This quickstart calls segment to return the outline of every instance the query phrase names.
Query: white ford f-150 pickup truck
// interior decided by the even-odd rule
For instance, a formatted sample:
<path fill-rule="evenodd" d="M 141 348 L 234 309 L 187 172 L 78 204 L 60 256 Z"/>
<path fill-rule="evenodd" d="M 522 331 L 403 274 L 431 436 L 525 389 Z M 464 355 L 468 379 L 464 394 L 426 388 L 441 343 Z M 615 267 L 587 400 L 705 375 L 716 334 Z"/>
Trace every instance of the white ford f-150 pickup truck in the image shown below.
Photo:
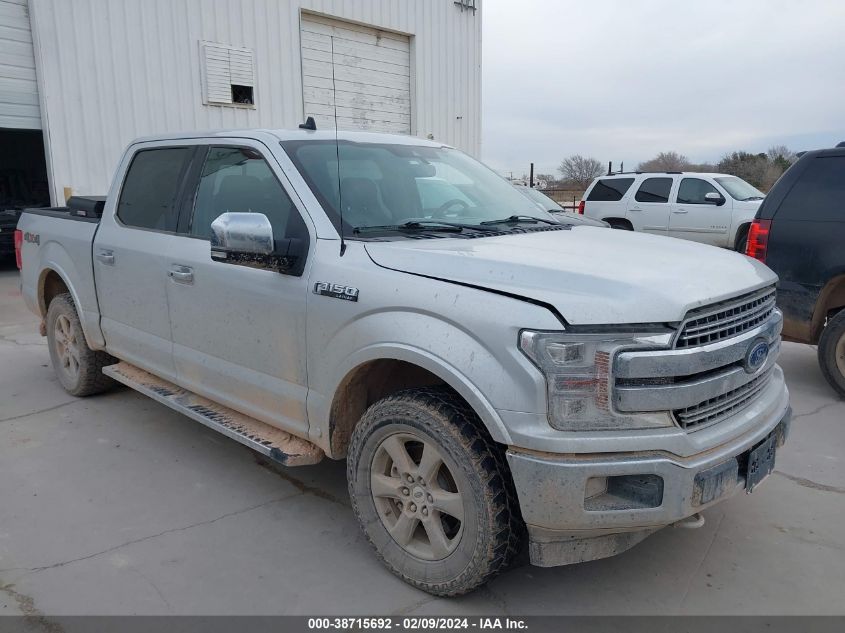
<path fill-rule="evenodd" d="M 386 566 L 409 583 L 437 595 L 456 595 L 477 587 L 506 566 L 526 539 L 532 563 L 550 567 L 615 555 L 670 523 L 700 524 L 699 512 L 739 490 L 752 491 L 773 469 L 776 451 L 786 440 L 791 408 L 778 356 L 782 318 L 774 304 L 776 276 L 762 264 L 743 255 L 685 241 L 561 222 L 546 214 L 488 168 L 449 146 L 408 137 L 362 133 L 248 130 L 139 139 L 128 147 L 105 199 L 76 200 L 66 208 L 26 210 L 17 229 L 23 297 L 41 318 L 56 374 L 68 393 L 86 397 L 121 382 L 289 466 L 346 458 L 351 503 L 363 530 Z"/>

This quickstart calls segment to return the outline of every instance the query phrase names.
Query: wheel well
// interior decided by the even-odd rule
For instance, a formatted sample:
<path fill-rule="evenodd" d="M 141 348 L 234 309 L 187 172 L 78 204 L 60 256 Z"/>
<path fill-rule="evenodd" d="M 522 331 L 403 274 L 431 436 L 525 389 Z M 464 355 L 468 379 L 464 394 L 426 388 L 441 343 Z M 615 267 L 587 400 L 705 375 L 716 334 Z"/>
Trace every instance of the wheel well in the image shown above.
<path fill-rule="evenodd" d="M 54 270 L 48 270 L 42 277 L 39 292 L 39 301 L 42 314 L 45 318 L 50 304 L 54 298 L 60 294 L 69 293 L 69 290 L 63 279 Z"/>
<path fill-rule="evenodd" d="M 831 318 L 840 311 L 845 308 L 845 275 L 840 275 L 827 283 L 820 293 L 813 320 L 813 341 L 817 343 L 827 319 Z"/>
<path fill-rule="evenodd" d="M 603 218 L 604 221 L 612 225 L 610 226 L 623 225 L 631 228 L 629 229 L 633 231 L 633 226 L 631 222 L 627 219 L 623 218 L 611 217 Z"/>
<path fill-rule="evenodd" d="M 736 233 L 734 246 L 736 250 L 739 245 L 740 240 L 746 235 L 749 230 L 751 223 L 744 223 L 739 226 Z"/>
<path fill-rule="evenodd" d="M 372 404 L 389 395 L 410 388 L 444 385 L 444 381 L 430 371 L 408 362 L 392 359 L 380 359 L 365 363 L 352 370 L 343 380 L 337 390 L 333 399 L 330 412 L 330 442 L 332 457 L 340 458 L 345 457 L 353 429 L 364 413 Z"/>

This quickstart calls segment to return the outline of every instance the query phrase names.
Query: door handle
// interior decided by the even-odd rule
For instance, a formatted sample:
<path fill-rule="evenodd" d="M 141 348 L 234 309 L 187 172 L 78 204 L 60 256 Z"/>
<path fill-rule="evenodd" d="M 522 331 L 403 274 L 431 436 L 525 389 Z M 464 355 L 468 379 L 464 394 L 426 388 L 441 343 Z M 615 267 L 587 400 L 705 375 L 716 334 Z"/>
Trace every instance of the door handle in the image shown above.
<path fill-rule="evenodd" d="M 640 212 L 643 210 L 639 208 L 631 208 L 630 211 L 635 212 Z"/>
<path fill-rule="evenodd" d="M 106 265 L 114 265 L 115 261 L 115 258 L 112 250 L 102 249 L 96 255 L 97 260 Z"/>
<path fill-rule="evenodd" d="M 193 284 L 194 277 L 193 276 L 193 269 L 188 266 L 175 266 L 168 271 L 168 276 L 178 283 L 187 284 Z"/>
<path fill-rule="evenodd" d="M 673 213 L 680 214 L 685 214 L 689 212 L 685 209 L 681 208 L 679 209 L 675 209 L 674 208 Z"/>

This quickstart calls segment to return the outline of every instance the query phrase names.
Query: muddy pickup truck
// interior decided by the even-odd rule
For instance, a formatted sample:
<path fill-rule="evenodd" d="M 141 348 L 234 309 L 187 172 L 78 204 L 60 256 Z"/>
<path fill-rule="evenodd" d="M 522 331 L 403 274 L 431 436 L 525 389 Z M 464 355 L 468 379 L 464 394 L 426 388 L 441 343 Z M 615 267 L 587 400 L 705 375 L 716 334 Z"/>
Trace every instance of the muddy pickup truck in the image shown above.
<path fill-rule="evenodd" d="M 615 555 L 669 524 L 701 525 L 701 511 L 740 490 L 751 493 L 772 470 L 777 450 L 787 437 L 791 409 L 778 357 L 782 317 L 775 305 L 775 275 L 761 263 L 742 255 L 691 242 L 556 221 L 485 166 L 451 147 L 402 136 L 300 130 L 255 130 L 141 139 L 128 147 L 104 203 L 25 212 L 19 222 L 23 297 L 41 320 L 59 382 L 74 396 L 90 396 L 120 382 L 286 465 L 314 464 L 324 458 L 346 459 L 350 498 L 362 529 L 385 565 L 404 580 L 435 595 L 457 595 L 477 587 L 506 566 L 525 541 L 533 564 L 552 567 Z"/>

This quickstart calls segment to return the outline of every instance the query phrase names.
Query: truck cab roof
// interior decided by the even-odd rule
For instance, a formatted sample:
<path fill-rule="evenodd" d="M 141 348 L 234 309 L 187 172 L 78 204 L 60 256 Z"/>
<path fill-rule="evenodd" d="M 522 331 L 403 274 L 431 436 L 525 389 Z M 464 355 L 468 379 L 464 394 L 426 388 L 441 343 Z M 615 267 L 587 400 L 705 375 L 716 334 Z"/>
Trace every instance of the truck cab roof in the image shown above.
<path fill-rule="evenodd" d="M 306 140 L 321 141 L 331 141 L 338 140 L 350 142 L 424 146 L 433 147 L 453 147 L 447 144 L 411 136 L 395 134 L 355 131 L 336 131 L 331 129 L 321 130 L 248 128 L 244 129 L 233 129 L 181 132 L 147 136 L 136 139 L 132 144 L 185 139 L 220 138 L 243 138 L 261 140 L 274 139 L 278 141 L 302 141 Z"/>

